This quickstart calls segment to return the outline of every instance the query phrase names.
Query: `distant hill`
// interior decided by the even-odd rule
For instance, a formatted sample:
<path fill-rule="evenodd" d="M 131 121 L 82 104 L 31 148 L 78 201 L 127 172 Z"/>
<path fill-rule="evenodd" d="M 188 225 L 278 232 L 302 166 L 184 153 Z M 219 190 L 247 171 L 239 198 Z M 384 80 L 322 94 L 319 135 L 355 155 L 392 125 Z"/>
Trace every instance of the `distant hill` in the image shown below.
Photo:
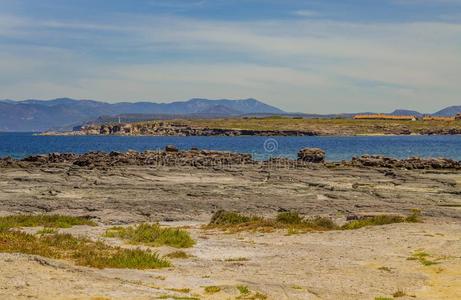
<path fill-rule="evenodd" d="M 461 113 L 461 106 L 451 106 L 446 108 L 445 108 L 433 114 L 435 116 L 451 116 L 455 115 L 459 113 Z"/>
<path fill-rule="evenodd" d="M 399 116 L 415 116 L 419 117 L 423 116 L 423 114 L 417 111 L 404 109 L 397 109 L 390 113 L 390 115 Z"/>
<path fill-rule="evenodd" d="M 53 128 L 70 128 L 95 119 L 101 116 L 112 116 L 122 114 L 137 114 L 184 115 L 199 114 L 221 117 L 226 116 L 232 116 L 250 113 L 284 114 L 286 112 L 255 99 L 232 100 L 224 99 L 217 100 L 199 99 L 192 99 L 187 101 L 167 103 L 139 102 L 134 103 L 124 102 L 114 104 L 92 100 L 78 100 L 67 98 L 61 98 L 50 100 L 37 100 L 33 99 L 22 101 L 0 100 L 0 131 L 44 131 Z"/>

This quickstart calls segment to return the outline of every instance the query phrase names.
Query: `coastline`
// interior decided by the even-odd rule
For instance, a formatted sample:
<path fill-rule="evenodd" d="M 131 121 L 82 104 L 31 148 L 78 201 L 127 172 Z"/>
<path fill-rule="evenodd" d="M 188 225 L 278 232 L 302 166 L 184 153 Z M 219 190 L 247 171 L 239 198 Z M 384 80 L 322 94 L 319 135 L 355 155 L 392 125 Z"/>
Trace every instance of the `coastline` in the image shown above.
<path fill-rule="evenodd" d="M 58 232 L 131 249 L 140 248 L 155 252 L 171 261 L 172 267 L 157 269 L 99 269 L 79 266 L 69 260 L 18 253 L 0 253 L 0 268 L 5 275 L 0 282 L 0 296 L 9 295 L 39 294 L 42 298 L 55 299 L 104 297 L 114 299 L 136 298 L 239 299 L 243 287 L 261 299 L 339 299 L 373 299 L 380 295 L 390 295 L 400 290 L 423 299 L 450 299 L 450 295 L 460 295 L 459 282 L 461 261 L 459 257 L 459 233 L 461 229 L 460 169 L 434 167 L 435 160 L 397 160 L 380 157 L 359 158 L 355 161 L 331 164 L 322 162 L 297 164 L 297 159 L 255 163 L 239 155 L 213 151 L 177 152 L 171 146 L 168 151 L 146 154 L 135 152 L 118 153 L 54 154 L 35 156 L 22 160 L 2 160 L 0 168 L 0 216 L 19 214 L 79 216 L 96 222 L 97 226 L 78 226 L 54 229 Z M 218 210 L 238 212 L 246 215 L 273 218 L 284 212 L 296 212 L 307 218 L 314 219 L 321 216 L 343 225 L 349 220 L 374 216 L 405 216 L 417 209 L 422 212 L 422 222 L 371 226 L 355 230 L 340 230 L 299 232 L 280 229 L 257 231 L 229 232 L 205 227 Z M 108 237 L 103 234 L 115 226 L 124 228 L 146 223 L 187 231 L 196 242 L 192 247 L 183 249 L 151 245 L 132 245 L 121 239 Z M 427 254 L 426 259 L 437 263 L 433 266 L 426 266 L 408 258 L 423 249 Z M 39 237 L 43 226 L 14 229 Z M 230 157 L 246 162 L 223 164 L 217 162 Z M 433 280 L 451 284 L 442 290 L 432 284 Z M 171 258 L 167 256 L 182 250 L 184 258 Z M 217 287 L 218 293 L 211 295 L 203 288 Z M 424 169 L 411 168 L 425 165 Z M 215 162 L 208 165 L 198 162 Z"/>
<path fill-rule="evenodd" d="M 461 121 L 444 122 L 440 121 L 398 121 L 376 120 L 330 119 L 314 119 L 255 118 L 251 119 L 222 119 L 154 121 L 132 123 L 108 124 L 93 124 L 82 126 L 79 130 L 62 132 L 51 131 L 40 133 L 40 135 L 60 135 L 64 136 L 93 135 L 138 136 L 395 136 L 422 135 L 461 135 Z"/>

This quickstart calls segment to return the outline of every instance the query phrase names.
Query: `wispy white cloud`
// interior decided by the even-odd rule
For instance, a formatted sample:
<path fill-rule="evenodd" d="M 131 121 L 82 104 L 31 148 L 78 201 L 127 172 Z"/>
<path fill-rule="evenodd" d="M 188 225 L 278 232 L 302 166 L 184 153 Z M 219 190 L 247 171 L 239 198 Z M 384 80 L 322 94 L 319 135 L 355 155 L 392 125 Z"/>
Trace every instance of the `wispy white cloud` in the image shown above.
<path fill-rule="evenodd" d="M 311 10 L 297 10 L 293 12 L 294 15 L 302 17 L 315 17 L 320 16 L 319 12 Z"/>
<path fill-rule="evenodd" d="M 290 110 L 324 112 L 330 111 L 392 109 L 405 103 L 409 106 L 430 111 L 444 105 L 455 104 L 461 91 L 459 84 L 461 73 L 461 25 L 447 22 L 379 23 L 344 22 L 319 19 L 248 21 L 207 21 L 189 18 L 169 18 L 145 15 L 130 16 L 118 15 L 108 20 L 96 22 L 76 22 L 36 19 L 5 16 L 0 17 L 0 38 L 15 39 L 14 43 L 0 45 L 0 68 L 7 71 L 0 75 L 1 98 L 16 98 L 72 96 L 82 98 L 98 98 L 107 100 L 148 99 L 182 99 L 198 96 L 215 98 L 228 97 L 257 97 Z"/>

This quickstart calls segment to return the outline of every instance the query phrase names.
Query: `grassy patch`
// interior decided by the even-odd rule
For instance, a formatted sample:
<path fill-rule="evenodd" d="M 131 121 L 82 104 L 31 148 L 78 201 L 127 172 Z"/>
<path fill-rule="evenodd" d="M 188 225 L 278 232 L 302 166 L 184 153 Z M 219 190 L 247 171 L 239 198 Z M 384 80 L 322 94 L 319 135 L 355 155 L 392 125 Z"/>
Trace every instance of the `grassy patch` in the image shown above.
<path fill-rule="evenodd" d="M 221 288 L 216 286 L 206 286 L 204 289 L 207 294 L 213 294 L 217 293 L 221 291 Z"/>
<path fill-rule="evenodd" d="M 113 227 L 107 230 L 105 234 L 106 237 L 117 237 L 127 241 L 133 244 L 142 244 L 150 246 L 161 246 L 165 245 L 177 248 L 188 248 L 193 246 L 195 242 L 186 230 L 173 228 L 163 228 L 156 224 L 141 224 L 137 226 L 121 227 Z"/>
<path fill-rule="evenodd" d="M 166 257 L 174 259 L 186 259 L 190 257 L 186 252 L 182 251 L 175 251 L 166 255 Z"/>
<path fill-rule="evenodd" d="M 374 300 L 393 300 L 393 298 L 385 297 L 375 297 Z"/>
<path fill-rule="evenodd" d="M 249 259 L 245 257 L 237 257 L 233 258 L 228 258 L 224 260 L 227 262 L 236 262 L 249 261 Z"/>
<path fill-rule="evenodd" d="M 96 242 L 83 238 L 78 238 L 68 234 L 63 234 L 43 235 L 38 237 L 30 234 L 11 230 L 0 231 L 0 252 L 13 253 L 21 253 L 41 256 L 50 258 L 71 260 L 78 265 L 99 268 L 122 268 L 145 269 L 150 269 L 166 267 L 170 267 L 170 262 L 164 259 L 159 257 L 157 253 L 135 249 L 124 249 L 117 247 L 112 247 L 100 242 Z"/>
<path fill-rule="evenodd" d="M 284 212 L 280 213 L 273 219 L 256 216 L 246 216 L 239 213 L 220 210 L 213 215 L 209 224 L 203 227 L 206 229 L 220 229 L 231 233 L 247 231 L 271 232 L 278 229 L 287 229 L 287 235 L 304 233 L 312 231 L 347 230 L 357 229 L 368 226 L 376 226 L 397 223 L 410 223 L 421 222 L 421 214 L 419 210 L 414 210 L 409 216 L 385 215 L 379 215 L 359 220 L 353 220 L 340 227 L 330 219 L 325 217 L 304 218 L 296 212 Z"/>
<path fill-rule="evenodd" d="M 168 290 L 181 293 L 190 293 L 191 289 L 189 288 L 170 288 L 166 289 Z"/>
<path fill-rule="evenodd" d="M 48 228 L 46 227 L 36 232 L 36 234 L 42 235 L 45 234 L 53 234 L 57 233 L 57 232 L 56 228 Z"/>
<path fill-rule="evenodd" d="M 236 286 L 240 293 L 240 294 L 236 299 L 255 300 L 262 300 L 267 299 L 267 296 L 259 292 L 252 292 L 247 286 L 243 285 Z"/>
<path fill-rule="evenodd" d="M 405 216 L 387 215 L 380 215 L 367 218 L 359 220 L 354 220 L 340 227 L 345 230 L 350 230 L 357 229 L 368 226 L 377 226 L 390 224 L 397 223 L 414 223 L 421 222 L 421 215 L 420 211 L 414 210 L 409 216 L 403 217 Z"/>
<path fill-rule="evenodd" d="M 380 267 L 377 269 L 383 271 L 387 272 L 391 272 L 391 269 L 389 267 L 383 266 L 381 267 Z"/>
<path fill-rule="evenodd" d="M 215 229 L 215 228 L 232 232 L 249 231 L 253 231 L 270 232 L 277 229 L 286 229 L 298 232 L 303 232 L 315 230 L 321 231 L 328 230 L 337 229 L 338 227 L 333 221 L 327 218 L 318 217 L 311 219 L 305 219 L 295 212 L 283 212 L 278 214 L 275 219 L 271 219 L 255 216 L 246 216 L 235 212 L 231 212 L 220 210 L 213 215 L 209 224 L 204 228 L 209 229 Z"/>
<path fill-rule="evenodd" d="M 48 215 L 42 214 L 40 215 L 15 215 L 0 217 L 0 230 L 5 229 L 21 227 L 36 227 L 41 226 L 51 228 L 69 228 L 75 225 L 84 225 L 97 226 L 94 222 L 86 218 L 82 217 L 77 217 L 61 215 Z"/>
<path fill-rule="evenodd" d="M 412 256 L 408 257 L 407 260 L 415 260 L 419 262 L 423 265 L 425 266 L 429 266 L 438 264 L 440 263 L 432 260 L 429 260 L 430 255 L 427 253 L 423 251 L 417 251 L 413 253 Z"/>
<path fill-rule="evenodd" d="M 404 291 L 400 290 L 396 291 L 394 294 L 393 292 L 393 297 L 396 298 L 402 297 L 406 296 L 406 293 Z"/>
<path fill-rule="evenodd" d="M 248 295 L 250 292 L 249 288 L 247 286 L 243 285 L 238 285 L 240 286 L 237 286 L 238 291 L 239 289 L 240 294 L 244 295 Z"/>

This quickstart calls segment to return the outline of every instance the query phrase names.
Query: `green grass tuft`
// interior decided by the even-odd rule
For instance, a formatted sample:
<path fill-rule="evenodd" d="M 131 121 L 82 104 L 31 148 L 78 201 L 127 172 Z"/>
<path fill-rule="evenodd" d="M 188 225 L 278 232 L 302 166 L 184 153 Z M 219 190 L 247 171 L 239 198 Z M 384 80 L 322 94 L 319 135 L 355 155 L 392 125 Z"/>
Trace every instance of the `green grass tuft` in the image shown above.
<path fill-rule="evenodd" d="M 11 253 L 21 253 L 33 255 L 37 255 L 49 258 L 70 260 L 78 265 L 99 268 L 119 268 L 150 269 L 168 267 L 171 265 L 169 261 L 159 257 L 157 253 L 135 249 L 124 249 L 117 247 L 113 247 L 106 245 L 101 242 L 96 242 L 83 238 L 78 238 L 68 234 L 59 234 L 36 236 L 18 231 L 8 230 L 0 231 L 0 252 Z"/>
<path fill-rule="evenodd" d="M 279 229 L 288 229 L 287 235 L 305 233 L 311 231 L 325 231 L 341 229 L 346 230 L 358 229 L 367 226 L 374 226 L 405 222 L 412 223 L 421 221 L 421 214 L 419 210 L 413 210 L 413 213 L 407 217 L 394 215 L 380 215 L 358 220 L 351 221 L 340 227 L 334 221 L 329 218 L 319 216 L 312 218 L 305 218 L 301 216 L 296 212 L 282 212 L 277 215 L 275 219 L 265 218 L 257 216 L 246 216 L 235 212 L 231 212 L 220 210 L 213 215 L 209 224 L 203 227 L 206 229 L 220 229 L 232 233 L 244 231 L 249 231 L 270 232 Z"/>
<path fill-rule="evenodd" d="M 355 220 L 348 223 L 342 226 L 342 229 L 346 230 L 350 230 L 357 229 L 368 226 L 377 226 L 390 224 L 397 223 L 414 223 L 421 222 L 421 212 L 414 210 L 410 215 L 406 217 L 394 215 L 380 215 L 362 219 L 360 220 Z"/>
<path fill-rule="evenodd" d="M 11 228 L 24 227 L 36 227 L 41 226 L 51 228 L 69 228 L 76 225 L 84 225 L 97 226 L 94 222 L 88 219 L 83 217 L 79 217 L 60 215 L 49 215 L 42 214 L 38 215 L 15 215 L 0 217 L 0 230 L 3 230 Z"/>
<path fill-rule="evenodd" d="M 303 222 L 303 218 L 299 216 L 299 213 L 295 212 L 282 212 L 278 214 L 276 218 L 276 221 L 283 224 L 299 224 Z"/>
<path fill-rule="evenodd" d="M 230 257 L 232 258 L 228 258 L 223 261 L 230 262 L 236 262 L 249 261 L 249 259 L 245 257 Z"/>
<path fill-rule="evenodd" d="M 133 244 L 141 244 L 155 247 L 164 245 L 179 248 L 188 248 L 193 246 L 195 242 L 186 230 L 174 228 L 163 228 L 156 224 L 141 224 L 137 226 L 121 227 L 114 227 L 107 230 L 105 234 L 106 237 L 117 237 L 127 241 Z"/>
<path fill-rule="evenodd" d="M 213 214 L 213 215 L 210 222 L 210 225 L 234 225 L 246 223 L 251 221 L 253 218 L 248 217 L 243 215 L 236 212 L 224 211 L 225 210 L 220 210 Z"/>
<path fill-rule="evenodd" d="M 288 233 L 298 233 L 315 230 L 321 231 L 326 230 L 338 229 L 338 227 L 333 221 L 327 218 L 319 217 L 311 219 L 305 219 L 296 212 L 283 212 L 278 214 L 275 219 L 271 219 L 255 216 L 247 216 L 234 212 L 221 211 L 217 212 L 213 215 L 209 224 L 204 228 L 209 229 L 220 229 L 232 232 L 251 231 L 270 232 L 277 229 L 288 229 Z"/>
<path fill-rule="evenodd" d="M 397 298 L 406 296 L 406 293 L 404 291 L 400 290 L 399 290 L 393 293 L 393 295 L 394 298 Z"/>
<path fill-rule="evenodd" d="M 221 288 L 216 286 L 208 286 L 204 288 L 205 292 L 208 294 L 213 294 L 217 293 L 221 291 Z"/>
<path fill-rule="evenodd" d="M 417 251 L 413 253 L 412 256 L 408 257 L 407 260 L 415 260 L 419 261 L 422 265 L 427 266 L 429 266 L 439 264 L 439 262 L 433 261 L 427 258 L 431 256 L 429 254 L 423 251 Z"/>
<path fill-rule="evenodd" d="M 239 290 L 240 294 L 245 295 L 249 294 L 250 292 L 249 288 L 247 286 L 243 285 L 238 285 L 237 288 Z"/>

